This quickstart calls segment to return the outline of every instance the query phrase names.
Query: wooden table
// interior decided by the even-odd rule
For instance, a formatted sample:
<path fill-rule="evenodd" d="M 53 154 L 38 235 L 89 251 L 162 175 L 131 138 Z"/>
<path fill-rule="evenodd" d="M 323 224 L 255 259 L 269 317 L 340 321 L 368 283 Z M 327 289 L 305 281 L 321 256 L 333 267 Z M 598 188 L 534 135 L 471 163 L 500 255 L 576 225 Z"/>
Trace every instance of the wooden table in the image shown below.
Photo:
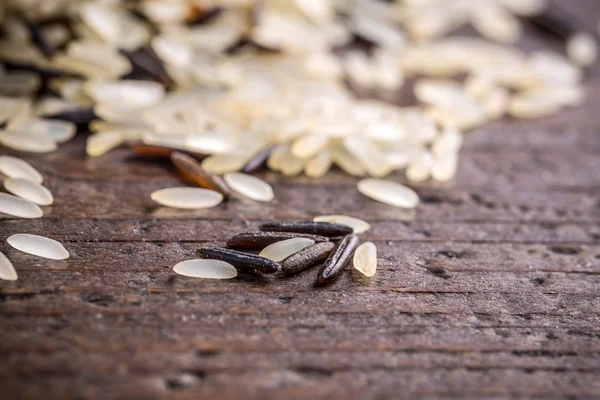
<path fill-rule="evenodd" d="M 371 201 L 357 193 L 356 180 L 336 171 L 319 180 L 260 174 L 275 187 L 276 201 L 264 204 L 236 200 L 203 212 L 175 211 L 159 207 L 148 197 L 154 190 L 180 184 L 168 166 L 136 161 L 124 148 L 94 160 L 84 157 L 84 136 L 45 156 L 24 156 L 43 173 L 56 201 L 39 220 L 0 217 L 0 247 L 13 261 L 21 278 L 15 283 L 0 281 L 0 394 L 1 399 L 192 398 L 347 398 L 382 399 L 403 397 L 510 398 L 591 398 L 600 396 L 600 94 L 600 69 L 594 67 L 586 77 L 590 95 L 587 105 L 541 121 L 502 120 L 468 135 L 455 182 L 444 185 L 429 183 L 415 186 L 423 202 L 415 212 L 406 212 Z M 297 220 L 330 213 L 350 214 L 370 221 L 373 229 L 360 237 L 377 243 L 379 254 L 379 272 L 371 282 L 349 268 L 337 283 L 322 289 L 314 289 L 315 269 L 292 277 L 273 279 L 242 276 L 232 281 L 206 281 L 174 276 L 171 266 L 194 255 L 197 248 L 272 220 Z M 4 240 L 14 233 L 40 233 L 62 241 L 72 256 L 68 261 L 48 261 L 16 252 Z M 571 3 L 588 27 L 593 27 L 600 14 L 595 0 L 578 0 Z M 550 45 L 530 31 L 522 46 L 531 49 Z M 438 266 L 448 271 L 444 274 L 433 273 Z"/>

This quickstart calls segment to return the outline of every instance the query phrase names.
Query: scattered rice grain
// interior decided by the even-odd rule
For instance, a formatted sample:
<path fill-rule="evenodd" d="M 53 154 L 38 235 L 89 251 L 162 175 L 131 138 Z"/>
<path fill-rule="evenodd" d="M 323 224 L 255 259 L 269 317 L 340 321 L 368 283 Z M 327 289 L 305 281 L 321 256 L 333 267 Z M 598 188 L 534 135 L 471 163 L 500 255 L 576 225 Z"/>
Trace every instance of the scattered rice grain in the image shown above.
<path fill-rule="evenodd" d="M 9 156 L 0 156 L 0 172 L 10 178 L 19 178 L 26 179 L 39 184 L 43 183 L 43 178 L 41 174 L 32 166 L 28 163 L 18 158 Z"/>
<path fill-rule="evenodd" d="M 315 242 L 312 240 L 304 238 L 293 238 L 274 243 L 264 248 L 258 255 L 278 262 L 279 262 L 296 253 L 301 250 L 314 244 Z"/>
<path fill-rule="evenodd" d="M 375 275 L 377 267 L 377 249 L 374 243 L 370 242 L 367 242 L 360 245 L 356 250 L 354 254 L 353 261 L 353 265 L 355 269 L 359 271 L 364 275 L 368 277 L 372 277 Z"/>
<path fill-rule="evenodd" d="M 215 191 L 201 188 L 177 187 L 158 190 L 152 193 L 151 199 L 164 206 L 183 209 L 201 209 L 214 207 L 223 201 L 223 195 Z"/>
<path fill-rule="evenodd" d="M 189 277 L 211 279 L 231 279 L 237 277 L 237 271 L 234 266 L 226 262 L 220 260 L 202 259 L 195 259 L 193 260 L 188 260 L 178 263 L 173 267 L 173 271 L 181 275 Z"/>
<path fill-rule="evenodd" d="M 225 181 L 230 188 L 246 197 L 256 201 L 268 202 L 274 199 L 274 195 L 272 187 L 267 183 L 256 177 L 241 173 L 233 172 L 235 173 L 229 173 L 224 176 Z"/>
<path fill-rule="evenodd" d="M 318 222 L 327 222 L 339 224 L 346 225 L 352 228 L 354 234 L 358 234 L 366 232 L 370 229 L 370 225 L 366 222 L 357 218 L 349 216 L 343 215 L 324 215 L 313 218 L 313 221 Z"/>
<path fill-rule="evenodd" d="M 4 181 L 4 188 L 9 192 L 19 197 L 30 201 L 38 205 L 44 206 L 51 205 L 54 200 L 51 192 L 46 188 L 40 184 L 31 181 L 26 179 L 18 178 L 9 178 Z"/>
<path fill-rule="evenodd" d="M 361 193 L 368 197 L 386 204 L 392 205 L 397 207 L 410 209 L 415 207 L 418 205 L 419 201 L 418 195 L 411 189 L 398 183 L 387 180 L 368 178 L 361 180 L 358 184 L 358 188 Z"/>
<path fill-rule="evenodd" d="M 7 241 L 11 246 L 20 251 L 41 257 L 56 260 L 63 260 L 69 258 L 69 254 L 62 244 L 52 239 L 38 235 L 28 234 L 16 234 L 9 237 Z"/>
<path fill-rule="evenodd" d="M 0 251 L 0 279 L 5 280 L 11 281 L 15 281 L 19 278 L 13 265 L 7 257 Z"/>

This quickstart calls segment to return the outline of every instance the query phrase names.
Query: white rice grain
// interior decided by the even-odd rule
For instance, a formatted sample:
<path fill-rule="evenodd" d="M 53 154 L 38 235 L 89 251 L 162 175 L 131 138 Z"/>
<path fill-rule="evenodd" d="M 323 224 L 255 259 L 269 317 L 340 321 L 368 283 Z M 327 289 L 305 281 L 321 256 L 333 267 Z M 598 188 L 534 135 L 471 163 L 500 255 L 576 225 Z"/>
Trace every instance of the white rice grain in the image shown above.
<path fill-rule="evenodd" d="M 189 277 L 209 279 L 231 279 L 237 277 L 237 270 L 230 264 L 224 261 L 207 259 L 196 259 L 192 260 L 188 260 L 180 262 L 173 267 L 173 271 L 178 274 Z"/>
<path fill-rule="evenodd" d="M 455 152 L 446 152 L 446 153 L 435 155 L 433 161 L 431 168 L 431 176 L 435 181 L 440 182 L 446 182 L 451 180 L 456 174 L 457 169 L 458 165 L 458 154 Z"/>
<path fill-rule="evenodd" d="M 4 181 L 4 188 L 9 192 L 19 197 L 30 201 L 38 205 L 45 206 L 53 204 L 54 199 L 50 191 L 40 184 L 21 178 L 9 178 Z"/>
<path fill-rule="evenodd" d="M 324 176 L 328 171 L 331 167 L 333 162 L 330 150 L 324 150 L 312 158 L 306 163 L 305 168 L 305 172 L 308 177 L 316 178 Z"/>
<path fill-rule="evenodd" d="M 5 280 L 11 281 L 15 281 L 19 278 L 13 265 L 7 257 L 0 251 L 0 279 Z"/>
<path fill-rule="evenodd" d="M 567 44 L 567 53 L 571 61 L 575 64 L 582 67 L 586 67 L 590 66 L 596 62 L 598 58 L 598 45 L 595 38 L 591 35 L 586 33 L 579 33 L 568 39 Z"/>
<path fill-rule="evenodd" d="M 28 234 L 16 234 L 9 237 L 6 241 L 14 248 L 23 252 L 45 258 L 56 260 L 63 260 L 69 258 L 69 254 L 62 244 L 52 239 L 38 235 Z"/>
<path fill-rule="evenodd" d="M 327 144 L 329 139 L 326 136 L 318 134 L 314 134 L 312 135 L 306 135 L 296 139 L 291 147 L 291 151 L 294 156 L 301 159 L 306 159 L 311 157 L 315 155 L 321 151 Z"/>
<path fill-rule="evenodd" d="M 164 206 L 183 209 L 201 209 L 214 207 L 223 201 L 223 195 L 217 192 L 208 189 L 185 187 L 175 187 L 158 190 L 152 193 L 151 196 L 152 200 Z"/>
<path fill-rule="evenodd" d="M 224 175 L 224 180 L 231 189 L 253 200 L 265 202 L 272 201 L 274 198 L 273 188 L 267 183 L 260 179 L 251 175 L 235 172 Z"/>
<path fill-rule="evenodd" d="M 0 172 L 10 178 L 19 178 L 26 179 L 39 184 L 43 183 L 43 177 L 35 168 L 25 161 L 15 157 L 9 156 L 0 156 Z"/>
<path fill-rule="evenodd" d="M 259 254 L 259 256 L 267 258 L 277 262 L 281 261 L 303 249 L 312 245 L 316 242 L 313 240 L 305 238 L 293 238 L 291 239 L 283 240 L 272 244 L 264 248 Z"/>
<path fill-rule="evenodd" d="M 0 133 L 0 144 L 13 149 L 16 150 L 35 153 L 46 153 L 54 151 L 58 148 L 56 141 L 52 138 L 19 131 L 4 131 Z"/>
<path fill-rule="evenodd" d="M 204 170 L 217 174 L 223 174 L 236 172 L 242 169 L 251 156 L 247 154 L 236 153 L 215 154 L 204 159 L 201 164 Z"/>
<path fill-rule="evenodd" d="M 39 218 L 43 216 L 43 212 L 37 205 L 30 201 L 8 194 L 0 193 L 0 213 L 11 215 L 23 218 Z"/>
<path fill-rule="evenodd" d="M 375 275 L 377 268 L 377 249 L 374 243 L 370 242 L 365 242 L 359 246 L 356 250 L 354 254 L 353 261 L 353 267 L 369 278 Z"/>
<path fill-rule="evenodd" d="M 457 152 L 461 148 L 463 141 L 463 135 L 459 130 L 451 128 L 447 128 L 436 138 L 432 145 L 432 153 L 436 155 L 444 154 L 450 152 Z"/>
<path fill-rule="evenodd" d="M 59 143 L 64 143 L 72 139 L 76 133 L 76 125 L 69 121 L 35 119 L 31 119 L 20 125 L 20 130 L 30 133 L 49 137 Z"/>
<path fill-rule="evenodd" d="M 88 137 L 86 147 L 86 152 L 88 156 L 93 157 L 97 157 L 105 154 L 111 150 L 121 145 L 125 142 L 125 138 L 123 134 L 119 132 L 113 131 L 104 131 L 102 132 L 98 132 L 93 134 Z"/>
<path fill-rule="evenodd" d="M 413 157 L 409 163 L 406 170 L 406 176 L 409 181 L 414 182 L 422 182 L 426 180 L 430 177 L 431 169 L 433 163 L 433 159 L 432 154 L 428 151 L 422 151 Z"/>
<path fill-rule="evenodd" d="M 398 183 L 392 181 L 380 179 L 367 178 L 362 180 L 358 183 L 358 189 L 362 194 L 375 200 L 383 203 L 402 208 L 410 209 L 415 207 L 418 205 L 419 201 L 418 195 L 411 189 Z"/>

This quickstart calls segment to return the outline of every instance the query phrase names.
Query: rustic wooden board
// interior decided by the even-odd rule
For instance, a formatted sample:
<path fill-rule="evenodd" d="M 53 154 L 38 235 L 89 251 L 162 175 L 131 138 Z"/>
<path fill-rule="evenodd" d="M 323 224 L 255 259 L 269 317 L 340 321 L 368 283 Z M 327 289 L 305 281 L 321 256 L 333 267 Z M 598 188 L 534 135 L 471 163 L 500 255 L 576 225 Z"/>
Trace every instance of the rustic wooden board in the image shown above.
<path fill-rule="evenodd" d="M 600 67 L 588 71 L 589 100 L 586 105 L 545 120 L 523 122 L 507 119 L 483 127 L 467 137 L 456 181 L 443 185 L 428 183 L 415 186 L 423 201 L 416 212 L 397 210 L 364 198 L 355 189 L 356 180 L 336 171 L 319 180 L 283 177 L 267 172 L 260 175 L 274 185 L 277 198 L 272 204 L 258 204 L 237 199 L 214 209 L 199 212 L 179 211 L 158 207 L 148 196 L 156 189 L 180 184 L 169 166 L 133 160 L 124 148 L 97 159 L 85 158 L 82 136 L 50 155 L 24 157 L 42 171 L 57 200 L 41 220 L 22 220 L 0 216 L 0 249 L 13 260 L 21 280 L 0 283 L 0 391 L 2 399 L 29 399 L 306 398 L 515 398 L 598 398 L 600 394 L 600 138 Z M 348 269 L 336 284 L 316 290 L 314 269 L 292 277 L 261 278 L 244 276 L 229 282 L 206 282 L 173 275 L 172 264 L 193 257 L 196 249 L 273 219 L 305 219 L 324 213 L 348 213 L 368 220 L 373 226 L 361 239 L 374 241 L 379 248 L 380 271 L 371 281 Z M 19 232 L 40 233 L 61 240 L 72 254 L 68 261 L 44 261 L 9 248 L 4 239 Z M 600 14 L 596 0 L 576 0 L 571 7 L 587 27 L 593 27 Z M 532 50 L 549 45 L 530 31 L 522 46 Z"/>

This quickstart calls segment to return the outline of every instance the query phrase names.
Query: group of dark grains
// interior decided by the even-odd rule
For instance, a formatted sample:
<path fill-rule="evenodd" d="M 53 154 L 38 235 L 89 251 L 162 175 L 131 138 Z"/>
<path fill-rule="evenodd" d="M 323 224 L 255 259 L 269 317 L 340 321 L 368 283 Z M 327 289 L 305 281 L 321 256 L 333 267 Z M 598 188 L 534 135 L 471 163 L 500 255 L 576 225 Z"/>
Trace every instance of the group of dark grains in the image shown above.
<path fill-rule="evenodd" d="M 343 224 L 324 222 L 299 221 L 297 222 L 272 222 L 261 225 L 258 231 L 244 232 L 236 235 L 227 240 L 227 247 L 214 247 L 197 249 L 197 253 L 201 258 L 222 260 L 232 265 L 241 273 L 260 275 L 266 275 L 275 273 L 281 270 L 286 275 L 296 274 L 316 265 L 322 263 L 317 275 L 315 286 L 322 286 L 334 282 L 340 275 L 352 256 L 359 244 L 359 239 L 353 232 L 352 228 Z M 279 263 L 269 259 L 245 251 L 254 251 L 261 250 L 271 244 L 293 238 L 306 238 L 314 240 L 314 244 L 288 257 Z"/>

